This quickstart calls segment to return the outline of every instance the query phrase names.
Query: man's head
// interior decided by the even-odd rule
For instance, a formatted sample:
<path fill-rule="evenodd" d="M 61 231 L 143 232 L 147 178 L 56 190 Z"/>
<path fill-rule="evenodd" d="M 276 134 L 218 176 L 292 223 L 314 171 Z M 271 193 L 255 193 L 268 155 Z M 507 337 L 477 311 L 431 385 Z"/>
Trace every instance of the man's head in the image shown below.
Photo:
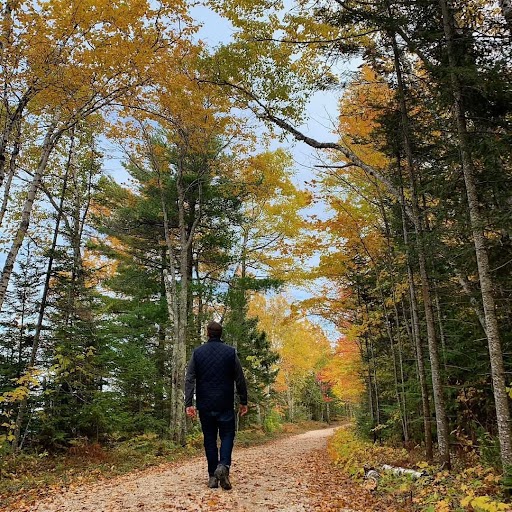
<path fill-rule="evenodd" d="M 222 326 L 219 322 L 211 321 L 207 326 L 207 333 L 208 337 L 220 338 L 222 334 Z"/>

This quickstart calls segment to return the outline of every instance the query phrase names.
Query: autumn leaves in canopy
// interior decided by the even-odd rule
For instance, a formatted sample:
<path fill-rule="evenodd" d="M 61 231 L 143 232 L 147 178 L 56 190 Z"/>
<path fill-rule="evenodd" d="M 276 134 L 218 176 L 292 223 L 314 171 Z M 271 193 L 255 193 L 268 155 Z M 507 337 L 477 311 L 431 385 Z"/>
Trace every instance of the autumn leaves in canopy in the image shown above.
<path fill-rule="evenodd" d="M 442 462 L 450 466 L 450 446 L 456 441 L 466 446 L 485 445 L 488 435 L 498 444 L 503 466 L 512 464 L 512 445 L 506 353 L 510 340 L 509 278 L 510 200 L 510 36 L 512 13 L 509 2 L 439 0 L 411 2 L 297 2 L 283 12 L 271 2 L 219 3 L 222 10 L 241 31 L 240 40 L 248 46 L 265 43 L 265 50 L 273 53 L 278 63 L 295 54 L 286 70 L 294 70 L 316 91 L 330 86 L 342 59 L 356 56 L 362 60 L 359 73 L 350 79 L 341 101 L 339 124 L 334 128 L 339 140 L 318 140 L 296 127 L 289 102 L 278 104 L 284 89 L 273 89 L 268 104 L 259 84 L 245 84 L 254 110 L 263 118 L 331 158 L 322 164 L 323 193 L 335 213 L 333 219 L 317 224 L 328 229 L 318 275 L 330 277 L 337 285 L 328 298 L 309 302 L 341 327 L 356 329 L 365 365 L 369 430 L 375 434 L 399 435 L 404 441 L 422 439 L 430 459 L 434 434 Z M 286 74 L 287 93 L 296 94 L 296 83 Z"/>
<path fill-rule="evenodd" d="M 512 463 L 512 445 L 504 352 L 509 348 L 510 255 L 510 15 L 506 3 L 434 1 L 403 2 L 297 2 L 285 8 L 271 1 L 213 1 L 207 6 L 233 23 L 233 41 L 215 49 L 198 42 L 195 24 L 185 2 L 141 1 L 2 1 L 1 42 L 2 96 L 0 154 L 4 264 L 0 287 L 4 331 L 0 355 L 7 374 L 2 383 L 6 436 L 19 445 L 29 417 L 63 416 L 43 438 L 49 444 L 78 435 L 90 435 L 88 424 L 108 433 L 126 427 L 125 414 L 154 418 L 154 430 L 169 428 L 174 439 L 183 441 L 187 428 L 181 405 L 182 377 L 187 354 L 199 342 L 206 319 L 223 316 L 231 340 L 247 358 L 260 422 L 274 406 L 292 419 L 297 411 L 325 418 L 327 402 L 335 395 L 345 403 L 361 403 L 360 427 L 369 434 L 424 443 L 428 458 L 437 439 L 441 459 L 449 465 L 451 442 L 474 444 L 488 436 L 499 444 L 503 463 Z M 331 112 L 333 140 L 319 141 L 298 130 L 309 95 L 331 88 L 343 90 L 338 112 Z M 318 163 L 307 186 L 292 179 L 293 161 L 284 150 L 270 151 L 265 145 L 283 132 L 318 150 Z M 133 181 L 124 187 L 107 177 L 102 146 L 122 148 L 124 164 Z M 291 305 L 256 294 L 290 284 L 310 287 L 309 299 Z M 323 317 L 343 335 L 334 348 L 305 315 Z M 308 215 L 317 200 L 328 208 L 320 217 Z M 352 57 L 362 64 L 355 71 L 342 71 Z"/>
<path fill-rule="evenodd" d="M 182 401 L 184 365 L 191 350 L 204 337 L 203 327 L 209 318 L 225 316 L 227 334 L 236 314 L 246 312 L 250 291 L 274 288 L 294 274 L 294 242 L 306 225 L 298 212 L 310 203 L 310 193 L 296 189 L 290 175 L 293 163 L 284 150 L 268 151 L 260 140 L 256 149 L 256 120 L 242 113 L 247 99 L 218 84 L 223 56 L 214 57 L 196 40 L 194 23 L 184 2 L 31 2 L 3 1 L 1 31 L 2 103 L 1 174 L 4 200 L 2 209 L 4 262 L 0 284 L 0 303 L 3 307 L 2 364 L 3 439 L 16 451 L 28 444 L 62 447 L 75 437 L 101 437 L 119 431 L 131 434 L 149 429 L 167 433 L 182 443 L 187 432 Z M 271 408 L 276 355 L 250 317 L 240 319 L 246 330 L 231 340 L 244 355 L 256 400 Z M 106 174 L 103 145 L 123 151 L 122 161 L 133 182 L 127 186 L 119 185 Z M 301 368 L 301 375 L 317 376 L 318 356 Z M 266 410 L 258 411 L 258 421 L 263 421 Z M 327 352 L 329 348 L 324 336 L 320 341 Z M 244 74 L 244 69 L 233 66 L 233 72 Z"/>

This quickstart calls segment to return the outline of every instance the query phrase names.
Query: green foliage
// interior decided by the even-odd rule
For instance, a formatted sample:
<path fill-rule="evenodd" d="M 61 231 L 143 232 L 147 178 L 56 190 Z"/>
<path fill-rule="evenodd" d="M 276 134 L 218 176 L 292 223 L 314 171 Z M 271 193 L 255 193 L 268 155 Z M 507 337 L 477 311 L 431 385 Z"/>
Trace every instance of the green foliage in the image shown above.
<path fill-rule="evenodd" d="M 501 467 L 500 458 L 500 450 L 499 439 L 493 436 L 487 431 L 480 429 L 478 439 L 478 450 L 481 460 L 484 465 L 493 467 L 497 469 Z"/>
<path fill-rule="evenodd" d="M 258 330 L 257 325 L 258 321 L 254 318 L 248 318 L 247 294 L 250 290 L 267 288 L 276 284 L 269 281 L 260 282 L 246 278 L 234 279 L 226 298 L 227 311 L 226 318 L 223 324 L 223 337 L 226 342 L 236 347 L 245 375 L 248 386 L 248 394 L 252 403 L 260 405 L 266 409 L 272 407 L 273 398 L 270 392 L 271 386 L 274 382 L 278 371 L 276 365 L 279 356 L 271 347 L 265 333 Z"/>
<path fill-rule="evenodd" d="M 281 431 L 283 427 L 283 418 L 281 414 L 275 409 L 271 409 L 265 413 L 265 417 L 263 421 L 263 427 L 264 431 L 271 434 L 272 433 Z"/>
<path fill-rule="evenodd" d="M 171 441 L 162 439 L 155 433 L 148 432 L 148 433 L 132 437 L 116 446 L 116 452 L 124 458 L 132 454 L 137 455 L 157 454 L 161 456 L 169 455 L 177 451 L 177 448 Z"/>
<path fill-rule="evenodd" d="M 506 493 L 508 497 L 512 496 L 512 468 L 511 466 L 507 466 L 503 469 L 502 484 L 503 488 L 504 488 Z"/>
<path fill-rule="evenodd" d="M 314 373 L 310 373 L 300 382 L 297 391 L 299 410 L 301 409 L 308 415 L 307 419 L 315 421 L 329 421 L 326 410 L 327 404 L 326 399 L 330 400 L 329 404 L 332 410 L 331 414 L 335 414 L 335 409 L 336 403 L 332 394 L 328 390 L 326 394 L 324 389 L 322 389 L 322 383 Z"/>

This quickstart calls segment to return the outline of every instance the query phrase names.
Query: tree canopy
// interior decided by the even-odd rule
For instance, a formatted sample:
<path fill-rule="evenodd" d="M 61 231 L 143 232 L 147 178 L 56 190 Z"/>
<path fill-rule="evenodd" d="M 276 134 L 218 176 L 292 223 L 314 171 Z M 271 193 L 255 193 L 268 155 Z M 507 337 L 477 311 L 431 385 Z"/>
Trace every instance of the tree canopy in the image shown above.
<path fill-rule="evenodd" d="M 183 380 L 187 357 L 204 340 L 205 326 L 212 318 L 225 324 L 225 341 L 237 348 L 249 382 L 251 409 L 247 424 L 274 426 L 276 421 L 310 419 L 329 421 L 336 415 L 351 416 L 366 437 L 423 447 L 426 458 L 450 467 L 456 445 L 484 454 L 484 447 L 493 446 L 493 463 L 507 472 L 512 464 L 510 397 L 512 217 L 511 104 L 511 10 L 508 2 L 442 0 L 357 2 L 352 0 L 279 2 L 212 0 L 204 6 L 231 23 L 232 35 L 216 47 L 208 47 L 186 1 L 115 1 L 3 0 L 1 4 L 0 208 L 2 267 L 0 286 L 0 447 L 4 452 L 35 449 L 64 450 L 80 437 L 103 442 L 151 431 L 182 445 L 193 429 L 183 414 Z M 307 106 L 312 97 L 339 90 L 339 103 L 331 106 L 331 137 L 322 141 L 309 133 Z M 317 159 L 315 167 L 301 168 L 298 147 L 310 147 Z M 112 165 L 129 177 L 122 183 Z"/>

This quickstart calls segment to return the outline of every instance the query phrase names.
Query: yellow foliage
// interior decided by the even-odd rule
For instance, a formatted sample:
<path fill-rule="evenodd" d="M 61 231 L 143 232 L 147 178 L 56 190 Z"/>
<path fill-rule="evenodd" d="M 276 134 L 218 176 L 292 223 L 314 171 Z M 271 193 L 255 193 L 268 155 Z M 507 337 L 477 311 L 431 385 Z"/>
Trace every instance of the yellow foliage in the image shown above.
<path fill-rule="evenodd" d="M 333 383 L 333 391 L 336 396 L 344 402 L 353 403 L 359 403 L 362 394 L 364 390 L 364 383 L 360 377 L 361 373 L 361 360 L 359 347 L 354 341 L 347 337 L 338 340 L 334 353 L 331 357 L 322 371 L 322 376 L 329 382 Z"/>
<path fill-rule="evenodd" d="M 276 389 L 283 392 L 289 390 L 307 376 L 311 375 L 329 385 L 335 395 L 342 401 L 356 403 L 364 387 L 359 377 L 360 367 L 360 355 L 358 345 L 348 338 L 340 339 L 334 347 L 320 327 L 307 320 L 292 308 L 287 300 L 281 295 L 268 299 L 260 294 L 254 294 L 249 305 L 249 315 L 258 318 L 259 328 L 265 331 L 273 347 L 280 354 L 279 371 L 276 383 Z"/>
<path fill-rule="evenodd" d="M 471 466 L 455 471 L 437 471 L 436 467 L 423 462 L 414 462 L 411 456 L 406 450 L 385 446 L 381 446 L 359 438 L 348 428 L 339 428 L 329 441 L 328 450 L 331 459 L 351 475 L 362 478 L 362 469 L 364 465 L 377 468 L 383 464 L 388 464 L 394 466 L 413 467 L 426 472 L 432 477 L 412 480 L 382 471 L 379 489 L 383 493 L 404 492 L 411 495 L 418 509 L 440 512 L 454 512 L 462 509 L 477 512 L 499 512 L 512 511 L 511 505 L 500 500 L 500 491 L 494 470 L 478 465 Z"/>
<path fill-rule="evenodd" d="M 470 506 L 477 512 L 505 512 L 511 510 L 511 506 L 508 504 L 494 500 L 488 496 L 482 496 L 474 497 L 474 495 L 470 495 L 461 500 L 461 506 L 466 507 Z"/>
<path fill-rule="evenodd" d="M 19 112 L 36 120 L 38 116 L 46 116 L 42 125 L 47 126 L 54 120 L 56 132 L 63 131 L 98 112 L 112 121 L 113 103 L 135 105 L 143 97 L 142 91 L 157 90 L 158 84 L 165 83 L 168 90 L 174 87 L 180 91 L 183 78 L 179 65 L 192 51 L 193 46 L 190 37 L 195 29 L 187 13 L 188 3 L 181 0 L 163 0 L 156 3 L 149 0 L 120 1 L 116 0 L 21 0 L 10 3 L 2 23 L 0 47 L 3 74 L 6 86 L 4 101 L 19 98 Z M 10 105 L 14 113 L 17 105 Z"/>
<path fill-rule="evenodd" d="M 383 168 L 387 166 L 388 161 L 384 154 L 375 150 L 374 137 L 374 130 L 378 126 L 377 118 L 392 100 L 393 95 L 387 83 L 377 75 L 375 71 L 369 66 L 365 65 L 361 69 L 359 77 L 351 83 L 340 101 L 339 131 L 343 138 L 343 143 L 347 144 L 364 162 L 376 168 Z"/>
<path fill-rule="evenodd" d="M 283 296 L 267 299 L 262 295 L 256 294 L 249 303 L 249 315 L 258 318 L 258 327 L 266 332 L 274 350 L 278 351 L 280 358 L 276 387 L 280 391 L 284 391 L 307 375 L 312 373 L 316 374 L 324 367 L 330 356 L 331 352 L 329 341 L 319 326 L 316 325 L 292 312 L 290 305 Z"/>
<path fill-rule="evenodd" d="M 14 385 L 16 386 L 13 390 L 0 394 L 0 404 L 3 403 L 13 404 L 22 402 L 28 398 L 30 392 L 30 388 L 39 384 L 38 377 L 42 371 L 32 368 L 18 378 L 13 380 Z M 10 418 L 10 410 L 8 407 L 5 412 L 0 415 L 7 419 L 7 421 L 3 422 L 0 426 L 6 429 L 6 433 L 0 435 L 0 448 L 4 442 L 12 442 L 15 438 L 14 433 L 16 426 L 16 422 Z"/>
<path fill-rule="evenodd" d="M 22 401 L 28 396 L 30 387 L 39 384 L 38 377 L 42 371 L 32 368 L 20 377 L 13 381 L 16 387 L 11 391 L 5 392 L 0 395 L 0 402 L 12 403 Z"/>
<path fill-rule="evenodd" d="M 435 506 L 435 512 L 450 512 L 450 504 L 449 500 L 447 500 L 443 499 L 438 502 L 437 503 Z"/>
<path fill-rule="evenodd" d="M 242 195 L 245 221 L 242 227 L 244 244 L 243 251 L 246 263 L 255 268 L 264 267 L 272 277 L 290 281 L 295 275 L 293 270 L 297 265 L 297 260 L 301 255 L 301 251 L 296 247 L 303 247 L 299 241 L 306 226 L 300 211 L 309 205 L 311 199 L 309 194 L 298 189 L 292 182 L 291 156 L 283 150 L 263 152 L 249 157 L 243 161 L 238 178 Z"/>

